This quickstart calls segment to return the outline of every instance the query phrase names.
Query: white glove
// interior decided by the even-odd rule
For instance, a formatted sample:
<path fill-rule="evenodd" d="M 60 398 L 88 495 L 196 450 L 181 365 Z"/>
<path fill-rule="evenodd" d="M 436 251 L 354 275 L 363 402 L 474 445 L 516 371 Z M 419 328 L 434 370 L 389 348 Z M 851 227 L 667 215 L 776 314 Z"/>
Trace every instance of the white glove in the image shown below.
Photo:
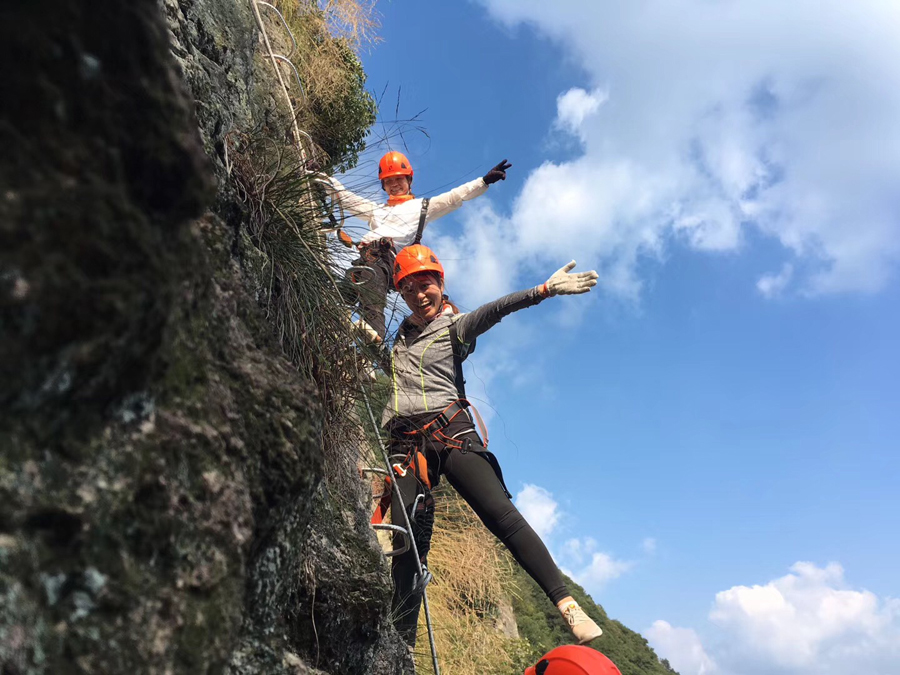
<path fill-rule="evenodd" d="M 362 337 L 366 344 L 376 344 L 382 342 L 382 339 L 371 325 L 363 319 L 360 318 L 352 322 L 354 327 Z"/>
<path fill-rule="evenodd" d="M 596 271 L 590 271 L 571 274 L 569 272 L 577 263 L 573 260 L 553 274 L 546 283 L 539 287 L 542 295 L 546 297 L 558 295 L 566 295 L 586 293 L 597 284 L 598 275 Z"/>
<path fill-rule="evenodd" d="M 382 339 L 374 329 L 361 317 L 355 320 L 353 318 L 353 310 L 346 309 L 346 316 L 350 330 L 354 332 L 362 338 L 364 344 L 376 344 L 382 342 Z"/>

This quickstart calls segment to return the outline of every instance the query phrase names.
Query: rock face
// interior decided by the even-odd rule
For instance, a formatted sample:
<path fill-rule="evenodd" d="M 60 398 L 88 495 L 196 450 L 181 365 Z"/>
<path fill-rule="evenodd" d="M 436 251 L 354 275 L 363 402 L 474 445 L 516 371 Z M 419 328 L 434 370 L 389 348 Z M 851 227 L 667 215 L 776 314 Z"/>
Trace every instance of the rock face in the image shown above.
<path fill-rule="evenodd" d="M 38 0 L 3 7 L 0 24 L 11 33 L 1 41 L 18 62 L 4 96 L 0 133 L 5 151 L 0 192 L 0 673 L 410 673 L 411 661 L 389 621 L 390 579 L 365 517 L 360 493 L 337 496 L 323 488 L 322 428 L 314 389 L 284 357 L 256 300 L 261 271 L 244 229 L 242 211 L 226 182 L 225 135 L 230 129 L 268 125 L 282 129 L 271 82 L 255 54 L 258 35 L 250 3 L 237 0 L 146 0 L 51 3 Z"/>

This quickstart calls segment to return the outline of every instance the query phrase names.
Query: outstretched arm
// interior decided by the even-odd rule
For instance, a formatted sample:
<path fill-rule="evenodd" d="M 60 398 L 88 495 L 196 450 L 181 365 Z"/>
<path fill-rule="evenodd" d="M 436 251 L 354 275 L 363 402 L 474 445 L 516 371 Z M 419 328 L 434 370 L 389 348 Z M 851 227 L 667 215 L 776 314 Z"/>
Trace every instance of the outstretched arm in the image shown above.
<path fill-rule="evenodd" d="M 440 195 L 430 198 L 426 223 L 433 221 L 459 208 L 464 202 L 475 198 L 484 194 L 490 185 L 506 178 L 506 171 L 513 166 L 504 159 L 487 173 L 484 177 L 471 181 Z"/>
<path fill-rule="evenodd" d="M 468 344 L 495 325 L 504 317 L 516 311 L 539 304 L 545 298 L 557 295 L 569 295 L 586 293 L 597 283 L 598 275 L 595 271 L 575 273 L 570 272 L 575 266 L 575 261 L 571 261 L 552 275 L 544 284 L 528 290 L 513 293 L 488 303 L 469 313 L 461 315 L 457 321 L 457 334 L 462 342 Z"/>
<path fill-rule="evenodd" d="M 318 174 L 318 177 L 323 180 L 323 186 L 335 195 L 347 213 L 361 218 L 368 221 L 373 212 L 378 208 L 379 204 L 359 196 L 348 189 L 339 181 L 335 178 L 322 174 Z"/>

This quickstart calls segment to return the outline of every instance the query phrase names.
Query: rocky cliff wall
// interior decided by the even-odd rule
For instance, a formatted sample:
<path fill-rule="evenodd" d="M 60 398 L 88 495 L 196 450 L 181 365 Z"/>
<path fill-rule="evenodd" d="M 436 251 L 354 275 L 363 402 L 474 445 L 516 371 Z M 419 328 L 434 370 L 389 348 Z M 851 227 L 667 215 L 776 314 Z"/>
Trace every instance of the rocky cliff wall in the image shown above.
<path fill-rule="evenodd" d="M 408 673 L 412 663 L 388 620 L 390 585 L 383 559 L 368 528 L 362 489 L 338 496 L 324 484 L 321 416 L 313 388 L 284 357 L 258 301 L 264 262 L 246 234 L 246 216 L 227 179 L 225 135 L 233 129 L 262 128 L 284 141 L 287 121 L 257 50 L 259 36 L 248 0 L 201 0 L 58 2 L 7 3 L 2 10 L 3 49 L 17 59 L 3 98 L 0 136 L 5 152 L 0 180 L 0 672 L 7 673 Z"/>

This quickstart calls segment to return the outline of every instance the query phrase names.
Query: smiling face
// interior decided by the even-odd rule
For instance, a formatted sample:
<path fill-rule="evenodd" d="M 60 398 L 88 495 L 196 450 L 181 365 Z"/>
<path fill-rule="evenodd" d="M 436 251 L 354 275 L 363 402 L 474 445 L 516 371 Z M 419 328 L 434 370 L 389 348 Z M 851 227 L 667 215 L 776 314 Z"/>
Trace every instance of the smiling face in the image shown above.
<path fill-rule="evenodd" d="M 420 272 L 406 277 L 400 283 L 399 291 L 412 312 L 413 320 L 420 324 L 424 324 L 429 322 L 439 315 L 443 307 L 443 283 L 439 275 L 432 272 Z"/>
<path fill-rule="evenodd" d="M 410 180 L 408 176 L 399 175 L 395 176 L 390 176 L 382 180 L 382 184 L 383 188 L 388 195 L 393 196 L 402 196 L 408 194 L 410 190 Z"/>

